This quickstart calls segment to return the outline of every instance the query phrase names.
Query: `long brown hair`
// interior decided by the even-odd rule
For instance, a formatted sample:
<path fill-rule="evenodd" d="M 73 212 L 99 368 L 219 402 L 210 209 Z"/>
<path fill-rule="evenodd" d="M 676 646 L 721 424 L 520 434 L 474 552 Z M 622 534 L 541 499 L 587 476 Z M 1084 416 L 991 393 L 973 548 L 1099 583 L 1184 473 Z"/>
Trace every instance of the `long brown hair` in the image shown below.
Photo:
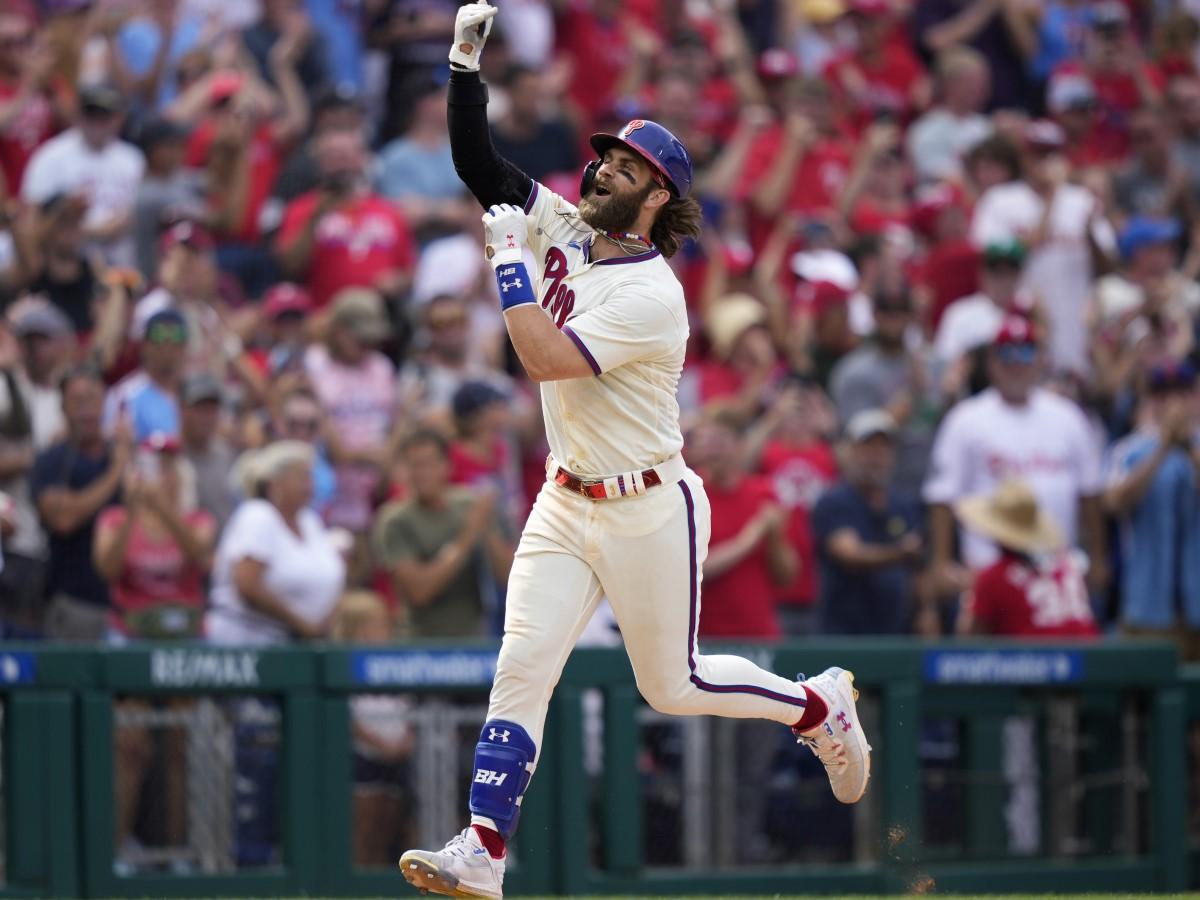
<path fill-rule="evenodd" d="M 676 198 L 672 197 L 660 210 L 652 227 L 650 237 L 665 258 L 670 258 L 679 250 L 685 238 L 698 236 L 701 230 L 702 218 L 702 210 L 700 204 L 693 198 Z"/>

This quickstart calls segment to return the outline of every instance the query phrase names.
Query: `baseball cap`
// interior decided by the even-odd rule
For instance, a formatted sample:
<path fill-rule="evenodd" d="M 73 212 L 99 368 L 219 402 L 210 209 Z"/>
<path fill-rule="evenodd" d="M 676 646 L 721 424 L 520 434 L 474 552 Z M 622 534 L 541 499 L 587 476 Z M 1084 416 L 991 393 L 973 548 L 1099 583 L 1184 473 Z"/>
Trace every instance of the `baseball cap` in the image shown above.
<path fill-rule="evenodd" d="M 140 449 L 158 453 L 178 453 L 182 449 L 179 439 L 174 435 L 166 432 L 156 431 L 144 438 L 139 445 Z"/>
<path fill-rule="evenodd" d="M 211 252 L 215 246 L 215 242 L 210 232 L 203 226 L 189 220 L 185 220 L 176 223 L 165 231 L 160 240 L 160 250 L 164 253 L 181 244 L 201 253 Z"/>
<path fill-rule="evenodd" d="M 362 110 L 362 98 L 352 85 L 342 84 L 329 86 L 318 92 L 313 101 L 313 111 L 314 117 L 335 109 L 349 109 Z"/>
<path fill-rule="evenodd" d="M 1039 335 L 1033 322 L 1027 317 L 1016 314 L 1009 314 L 1003 319 L 992 342 L 992 347 L 1031 345 L 1036 345 L 1039 341 Z"/>
<path fill-rule="evenodd" d="M 376 292 L 368 288 L 352 287 L 344 289 L 334 296 L 331 305 L 333 322 L 344 327 L 361 340 L 368 342 L 376 342 L 386 340 L 394 333 L 391 324 L 387 317 L 382 297 Z"/>
<path fill-rule="evenodd" d="M 172 142 L 183 142 L 187 137 L 189 132 L 184 126 L 164 117 L 156 116 L 145 121 L 138 130 L 136 141 L 145 154 L 161 144 Z"/>
<path fill-rule="evenodd" d="M 850 418 L 844 429 L 844 433 L 847 439 L 854 443 L 858 443 L 877 435 L 883 435 L 890 438 L 895 435 L 897 428 L 895 420 L 888 412 L 882 409 L 874 408 L 860 411 Z"/>
<path fill-rule="evenodd" d="M 304 289 L 291 282 L 284 282 L 275 285 L 268 290 L 263 299 L 263 311 L 268 319 L 273 320 L 282 315 L 288 313 L 308 314 L 313 308 L 311 297 Z"/>
<path fill-rule="evenodd" d="M 1029 121 L 1024 128 L 1023 136 L 1027 146 L 1041 148 L 1055 148 L 1063 146 L 1066 142 L 1066 133 L 1057 123 L 1047 119 Z"/>
<path fill-rule="evenodd" d="M 1090 78 L 1081 73 L 1064 73 L 1051 78 L 1047 91 L 1047 107 L 1054 114 L 1094 106 L 1097 101 L 1095 86 Z"/>
<path fill-rule="evenodd" d="M 208 98 L 210 104 L 215 105 L 229 99 L 237 94 L 241 89 L 245 79 L 240 73 L 232 71 L 222 71 L 213 75 L 210 81 Z"/>
<path fill-rule="evenodd" d="M 1175 219 L 1167 218 L 1154 218 L 1143 216 L 1135 216 L 1128 223 L 1118 238 L 1118 248 L 1123 259 L 1128 261 L 1139 251 L 1148 246 L 1176 241 L 1182 234 L 1181 224 Z"/>
<path fill-rule="evenodd" d="M 90 109 L 110 113 L 120 113 L 126 109 L 126 103 L 124 95 L 113 85 L 107 82 L 96 82 L 80 86 L 78 96 L 80 109 L 85 111 Z"/>
<path fill-rule="evenodd" d="M 48 337 L 60 337 L 72 333 L 73 327 L 68 317 L 57 307 L 42 298 L 32 298 L 15 304 L 9 315 L 10 325 L 15 335 L 20 339 L 32 335 L 42 335 Z"/>
<path fill-rule="evenodd" d="M 208 372 L 196 372 L 186 377 L 181 385 L 180 395 L 181 401 L 186 407 L 206 401 L 222 402 L 224 394 L 221 383 L 216 376 Z"/>
<path fill-rule="evenodd" d="M 186 320 L 179 311 L 170 308 L 160 310 L 151 315 L 146 322 L 143 341 L 149 343 L 161 343 L 166 342 L 182 344 L 186 343 L 188 330 Z"/>
<path fill-rule="evenodd" d="M 1096 29 L 1114 29 L 1126 26 L 1129 22 L 1129 14 L 1127 8 L 1120 0 L 1104 0 L 1094 5 L 1090 11 L 1089 22 Z"/>
<path fill-rule="evenodd" d="M 779 48 L 769 48 L 759 55 L 757 62 L 757 70 L 759 77 L 768 80 L 788 78 L 795 75 L 800 71 L 799 62 L 793 54 L 786 50 Z"/>
<path fill-rule="evenodd" d="M 982 256 L 983 265 L 989 267 L 1001 265 L 1008 265 L 1019 269 L 1023 265 L 1026 255 L 1026 248 L 1019 240 L 1013 239 L 1012 240 L 989 243 L 984 249 Z"/>
<path fill-rule="evenodd" d="M 1197 374 L 1195 368 L 1187 361 L 1178 361 L 1170 360 L 1152 366 L 1148 374 L 1147 387 L 1148 391 L 1155 394 L 1169 392 L 1175 390 L 1184 390 L 1192 388 L 1195 384 Z"/>
<path fill-rule="evenodd" d="M 466 418 L 493 404 L 504 403 L 507 398 L 505 394 L 490 384 L 480 381 L 466 381 L 453 393 L 452 404 L 453 415 L 458 419 Z"/>
<path fill-rule="evenodd" d="M 946 209 L 965 208 L 965 198 L 961 189 L 949 183 L 940 182 L 923 187 L 916 193 L 912 219 L 913 227 L 924 236 L 932 238 L 936 232 L 939 217 Z"/>
<path fill-rule="evenodd" d="M 809 302 L 814 316 L 819 317 L 832 310 L 843 306 L 848 302 L 851 295 L 850 291 L 831 281 L 819 281 L 810 285 L 809 292 Z"/>

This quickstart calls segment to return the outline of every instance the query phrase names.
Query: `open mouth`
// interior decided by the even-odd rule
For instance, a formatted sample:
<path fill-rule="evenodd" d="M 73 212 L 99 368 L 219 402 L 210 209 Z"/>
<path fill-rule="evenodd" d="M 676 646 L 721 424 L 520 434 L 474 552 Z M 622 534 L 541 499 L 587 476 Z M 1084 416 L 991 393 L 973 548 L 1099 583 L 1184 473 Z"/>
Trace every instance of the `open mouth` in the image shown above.
<path fill-rule="evenodd" d="M 606 188 L 602 186 L 598 185 L 595 188 L 595 195 L 605 197 L 610 195 L 610 191 Z"/>

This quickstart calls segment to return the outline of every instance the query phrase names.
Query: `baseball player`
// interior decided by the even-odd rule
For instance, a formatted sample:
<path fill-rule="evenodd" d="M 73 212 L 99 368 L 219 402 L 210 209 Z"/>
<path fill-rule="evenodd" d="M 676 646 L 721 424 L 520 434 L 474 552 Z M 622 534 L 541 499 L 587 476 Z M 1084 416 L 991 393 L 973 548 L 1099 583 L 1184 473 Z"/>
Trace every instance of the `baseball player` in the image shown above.
<path fill-rule="evenodd" d="M 617 134 L 595 134 L 590 141 L 599 157 L 585 167 L 578 208 L 554 194 L 495 153 L 486 118 L 487 91 L 478 74 L 480 55 L 497 9 L 484 2 L 460 7 L 450 57 L 449 129 L 456 171 L 485 209 L 486 256 L 495 268 L 506 328 L 528 376 L 539 383 L 549 445 L 547 478 L 524 529 L 509 578 L 504 635 L 488 712 L 477 746 L 470 798 L 471 825 L 439 851 L 409 850 L 399 860 L 403 875 L 417 888 L 448 896 L 501 898 L 506 844 L 517 828 L 522 798 L 537 763 L 548 702 L 568 656 L 603 594 L 615 612 L 640 691 L 653 708 L 666 713 L 770 719 L 791 727 L 825 765 L 836 798 L 850 804 L 863 796 L 869 775 L 869 746 L 858 722 L 852 674 L 837 667 L 800 682 L 783 679 L 737 656 L 701 656 L 696 644 L 701 572 L 710 537 L 709 508 L 702 482 L 683 462 L 676 393 L 689 331 L 682 288 L 665 261 L 700 224 L 699 205 L 690 197 L 692 163 L 683 145 L 660 124 L 634 119 Z M 532 273 L 524 260 L 527 252 L 536 260 Z"/>

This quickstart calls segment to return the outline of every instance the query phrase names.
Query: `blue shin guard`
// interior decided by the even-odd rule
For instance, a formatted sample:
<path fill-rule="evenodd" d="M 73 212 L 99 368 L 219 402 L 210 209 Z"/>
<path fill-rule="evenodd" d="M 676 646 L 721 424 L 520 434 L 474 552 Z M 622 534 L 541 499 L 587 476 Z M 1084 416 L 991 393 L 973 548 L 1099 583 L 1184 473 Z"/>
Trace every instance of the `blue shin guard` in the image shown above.
<path fill-rule="evenodd" d="M 475 752 L 474 773 L 470 793 L 470 813 L 491 819 L 502 836 L 508 840 L 516 832 L 522 798 L 532 775 L 537 748 L 522 726 L 502 720 L 492 720 L 484 724 Z"/>

